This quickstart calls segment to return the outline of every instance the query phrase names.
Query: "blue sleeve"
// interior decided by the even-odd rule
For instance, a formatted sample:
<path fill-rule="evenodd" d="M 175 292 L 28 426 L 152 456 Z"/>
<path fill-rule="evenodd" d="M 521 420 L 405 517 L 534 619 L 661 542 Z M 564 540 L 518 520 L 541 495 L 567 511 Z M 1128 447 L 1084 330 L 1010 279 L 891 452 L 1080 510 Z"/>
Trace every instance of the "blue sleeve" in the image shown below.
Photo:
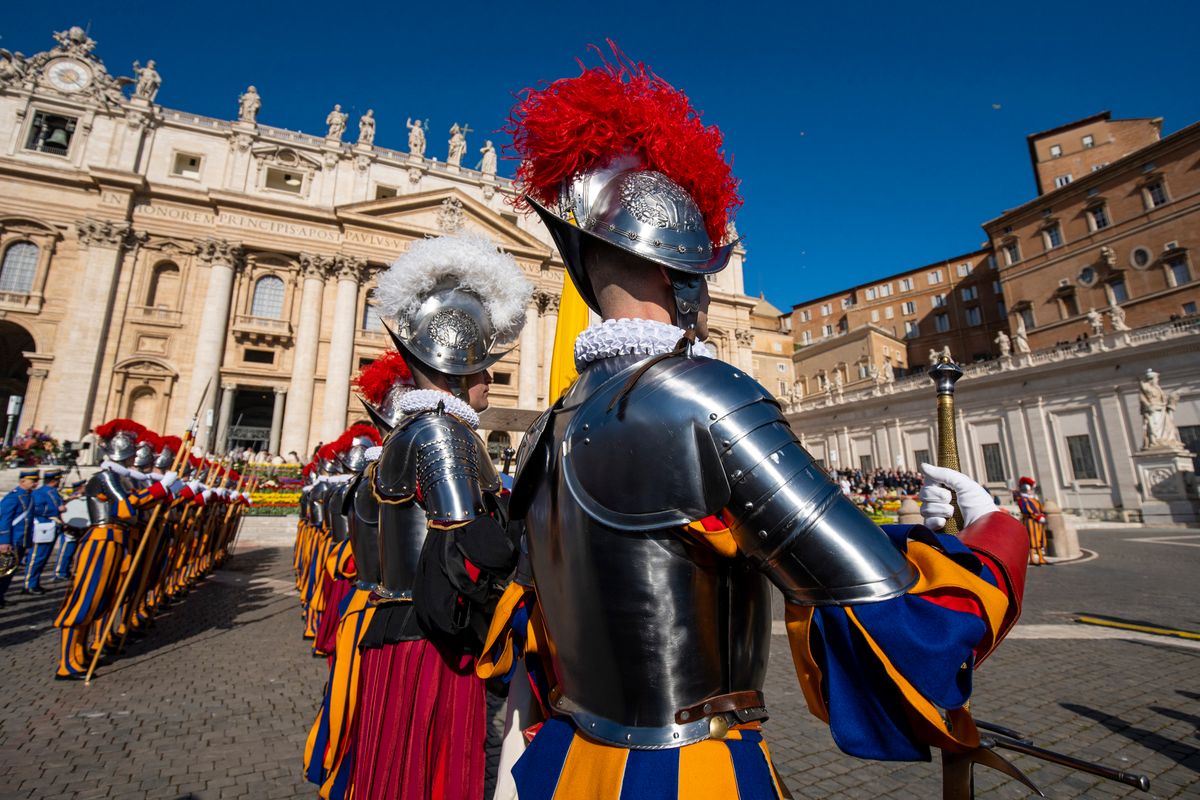
<path fill-rule="evenodd" d="M 19 507 L 15 493 L 11 492 L 0 501 L 0 544 L 12 545 L 12 521 Z"/>

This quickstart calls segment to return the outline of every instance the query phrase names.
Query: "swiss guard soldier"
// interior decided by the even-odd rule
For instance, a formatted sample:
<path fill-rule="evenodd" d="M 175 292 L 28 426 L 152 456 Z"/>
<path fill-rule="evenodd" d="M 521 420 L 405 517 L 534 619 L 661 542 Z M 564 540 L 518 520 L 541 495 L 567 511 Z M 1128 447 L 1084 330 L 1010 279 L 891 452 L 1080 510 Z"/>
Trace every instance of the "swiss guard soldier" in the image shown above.
<path fill-rule="evenodd" d="M 1021 521 L 1027 532 L 1029 540 L 1031 565 L 1046 565 L 1045 553 L 1046 543 L 1046 517 L 1041 499 L 1035 493 L 1037 483 L 1034 478 L 1021 476 L 1018 483 L 1018 490 L 1014 492 L 1013 496 L 1021 515 Z"/>
<path fill-rule="evenodd" d="M 485 766 L 486 701 L 483 681 L 475 676 L 475 661 L 498 586 L 515 564 L 516 549 L 498 518 L 499 477 L 475 428 L 488 403 L 489 367 L 505 354 L 495 349 L 516 340 L 532 289 L 514 260 L 485 238 L 460 236 L 415 241 L 378 280 L 376 296 L 382 315 L 398 324 L 393 340 L 413 373 L 416 387 L 399 398 L 400 420 L 385 440 L 380 458 L 367 472 L 379 504 L 380 581 L 377 608 L 362 642 L 361 696 L 355 725 L 352 797 L 465 800 L 482 797 Z"/>
<path fill-rule="evenodd" d="M 33 491 L 33 503 L 34 526 L 33 535 L 33 551 L 26 571 L 23 588 L 26 593 L 44 594 L 46 590 L 41 585 L 41 575 L 52 553 L 61 524 L 61 514 L 65 509 L 64 502 L 58 488 L 64 472 L 60 469 L 49 469 L 43 473 L 43 485 Z"/>
<path fill-rule="evenodd" d="M 534 584 L 549 641 L 550 713 L 512 771 L 520 797 L 775 798 L 783 794 L 762 735 L 768 712 L 762 691 L 771 634 L 771 585 L 783 593 L 795 667 L 811 711 L 829 722 L 837 745 L 860 758 L 928 760 L 930 745 L 965 750 L 978 746 L 978 735 L 967 708 L 972 670 L 1015 621 L 1024 572 L 1024 537 L 1014 519 L 973 501 L 983 489 L 959 472 L 941 471 L 938 479 L 956 489 L 967 524 L 961 538 L 934 535 L 926 526 L 876 527 L 838 488 L 800 444 L 771 394 L 740 369 L 715 359 L 700 341 L 707 334 L 708 278 L 725 267 L 734 244 L 726 240 L 730 213 L 740 203 L 717 128 L 704 126 L 682 92 L 618 53 L 617 62 L 524 93 L 514 112 L 514 145 L 523 162 L 517 174 L 529 202 L 549 228 L 581 297 L 602 317 L 575 341 L 579 380 L 531 427 L 522 444 L 510 508 L 513 520 L 523 520 Z"/>
<path fill-rule="evenodd" d="M 336 637 L 332 652 L 329 677 L 320 711 L 307 740 L 305 754 L 305 772 L 307 779 L 321 787 L 320 796 L 329 800 L 343 800 L 354 766 L 353 736 L 349 735 L 357 713 L 361 684 L 359 678 L 361 667 L 359 646 L 377 608 L 370 600 L 381 580 L 379 546 L 379 503 L 363 470 L 355 469 L 357 474 L 347 486 L 343 510 L 347 517 L 354 568 L 354 583 L 340 606 Z M 391 432 L 402 416 L 399 399 L 414 386 L 412 374 L 400 353 L 391 351 L 364 367 L 355 378 L 354 384 L 366 409 L 381 433 Z M 365 466 L 378 460 L 382 447 L 367 447 L 361 455 Z M 358 456 L 353 449 L 347 458 L 356 468 Z"/>
<path fill-rule="evenodd" d="M 60 657 L 55 679 L 65 680 L 84 679 L 87 669 L 89 626 L 103 623 L 118 590 L 118 579 L 142 510 L 168 497 L 178 475 L 169 471 L 158 481 L 141 488 L 135 487 L 131 466 L 137 450 L 137 439 L 145 428 L 132 420 L 114 419 L 96 428 L 95 432 L 102 445 L 105 458 L 101 469 L 90 478 L 85 488 L 91 525 L 81 540 L 78 565 L 71 587 L 53 624 L 61 630 Z"/>
<path fill-rule="evenodd" d="M 6 559 L 16 558 L 15 564 L 19 564 L 24 554 L 27 542 L 32 539 L 34 525 L 33 494 L 39 480 L 39 473 L 37 469 L 23 469 L 18 474 L 18 485 L 0 500 L 0 553 L 13 554 Z M 6 604 L 5 595 L 11 582 L 12 572 L 0 578 L 0 608 Z"/>
<path fill-rule="evenodd" d="M 75 554 L 78 548 L 80 535 L 85 528 L 77 525 L 80 521 L 68 516 L 63 531 L 63 539 L 56 562 L 54 580 L 70 580 L 73 569 Z M 82 499 L 82 494 L 87 482 L 82 479 L 71 484 L 71 495 L 67 498 L 68 502 L 78 499 Z"/>

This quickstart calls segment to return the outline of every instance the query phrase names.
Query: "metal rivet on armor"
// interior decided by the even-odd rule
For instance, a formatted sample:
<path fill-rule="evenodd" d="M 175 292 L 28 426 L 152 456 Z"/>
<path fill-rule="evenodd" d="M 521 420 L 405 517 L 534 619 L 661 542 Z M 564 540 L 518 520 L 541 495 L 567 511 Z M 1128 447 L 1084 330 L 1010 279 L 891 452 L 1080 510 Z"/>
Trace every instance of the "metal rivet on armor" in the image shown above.
<path fill-rule="evenodd" d="M 767 532 L 764 530 L 759 530 L 758 532 L 758 536 L 763 539 L 767 538 Z"/>
<path fill-rule="evenodd" d="M 704 714 L 708 714 L 712 712 L 712 707 L 711 703 L 705 703 L 703 707 Z"/>
<path fill-rule="evenodd" d="M 584 444 L 590 444 L 590 437 L 585 437 L 583 441 Z"/>
<path fill-rule="evenodd" d="M 731 440 L 727 439 L 722 440 L 722 445 L 725 447 L 729 447 L 731 444 Z"/>
<path fill-rule="evenodd" d="M 594 721 L 590 723 L 590 726 L 593 730 L 596 726 L 596 721 L 595 723 Z"/>
<path fill-rule="evenodd" d="M 734 372 L 732 377 L 736 379 L 741 377 L 741 374 L 736 372 Z"/>
<path fill-rule="evenodd" d="M 627 733 L 625 737 L 627 742 L 632 740 L 632 734 L 628 733 Z"/>
<path fill-rule="evenodd" d="M 736 480 L 741 478 L 743 474 L 741 470 L 735 470 L 731 475 L 732 479 Z"/>
<path fill-rule="evenodd" d="M 753 503 L 749 501 L 747 501 L 744 505 L 745 510 L 749 510 L 753 508 Z"/>
<path fill-rule="evenodd" d="M 584 431 L 588 431 L 590 429 L 590 425 L 588 423 L 584 423 L 582 426 L 582 430 Z"/>
<path fill-rule="evenodd" d="M 690 712 L 686 711 L 682 711 L 680 714 L 680 718 L 685 721 L 689 719 L 690 719 Z"/>
<path fill-rule="evenodd" d="M 710 420 L 715 420 L 718 418 L 718 414 L 716 412 L 712 412 L 709 416 Z"/>
<path fill-rule="evenodd" d="M 711 737 L 715 739 L 724 739 L 728 732 L 729 728 L 728 722 L 721 716 L 716 716 L 709 719 L 709 732 Z"/>
<path fill-rule="evenodd" d="M 673 734 L 672 734 L 674 739 L 678 739 L 679 737 L 679 733 L 677 732 L 673 732 Z"/>

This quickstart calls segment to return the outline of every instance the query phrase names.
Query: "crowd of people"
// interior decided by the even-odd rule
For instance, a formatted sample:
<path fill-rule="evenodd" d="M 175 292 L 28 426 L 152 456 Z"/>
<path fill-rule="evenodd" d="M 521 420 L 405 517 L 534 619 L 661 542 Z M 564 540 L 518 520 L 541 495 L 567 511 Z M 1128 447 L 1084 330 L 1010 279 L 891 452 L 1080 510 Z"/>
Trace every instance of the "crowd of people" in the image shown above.
<path fill-rule="evenodd" d="M 843 494 L 857 496 L 864 496 L 870 499 L 905 496 L 917 496 L 923 481 L 923 476 L 918 472 L 906 470 L 877 468 L 872 470 L 832 470 L 830 475 L 841 487 Z"/>

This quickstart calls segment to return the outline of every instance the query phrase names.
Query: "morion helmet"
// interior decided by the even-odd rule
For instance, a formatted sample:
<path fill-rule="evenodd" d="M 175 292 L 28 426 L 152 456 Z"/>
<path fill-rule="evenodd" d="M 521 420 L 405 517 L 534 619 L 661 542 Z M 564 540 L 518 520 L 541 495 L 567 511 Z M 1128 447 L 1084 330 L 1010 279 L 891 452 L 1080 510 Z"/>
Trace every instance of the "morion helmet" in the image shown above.
<path fill-rule="evenodd" d="M 160 470 L 169 470 L 174 464 L 176 455 L 182 446 L 182 439 L 177 436 L 164 436 L 159 438 L 159 449 L 153 464 L 154 467 Z"/>
<path fill-rule="evenodd" d="M 725 268 L 737 242 L 727 240 L 733 212 L 741 205 L 737 183 L 722 151 L 723 136 L 716 126 L 705 126 L 686 96 L 640 64 L 629 61 L 610 41 L 616 63 L 606 62 L 574 78 L 558 80 L 536 90 L 526 90 L 512 112 L 508 129 L 513 137 L 513 149 L 522 161 L 516 176 L 525 194 L 519 202 L 532 207 L 546 224 L 584 301 L 598 313 L 598 298 L 584 267 L 586 249 L 611 245 L 668 270 L 676 300 L 676 323 L 683 329 L 694 327 L 699 309 L 702 279 Z"/>
<path fill-rule="evenodd" d="M 94 431 L 96 435 L 101 441 L 101 451 L 105 457 L 115 462 L 122 462 L 134 456 L 136 452 L 138 439 L 146 430 L 144 426 L 130 419 L 124 418 L 116 418 L 96 427 Z"/>
<path fill-rule="evenodd" d="M 154 463 L 156 453 L 160 445 L 160 437 L 152 431 L 144 430 L 138 439 L 133 464 L 134 468 L 143 471 L 151 468 Z"/>

